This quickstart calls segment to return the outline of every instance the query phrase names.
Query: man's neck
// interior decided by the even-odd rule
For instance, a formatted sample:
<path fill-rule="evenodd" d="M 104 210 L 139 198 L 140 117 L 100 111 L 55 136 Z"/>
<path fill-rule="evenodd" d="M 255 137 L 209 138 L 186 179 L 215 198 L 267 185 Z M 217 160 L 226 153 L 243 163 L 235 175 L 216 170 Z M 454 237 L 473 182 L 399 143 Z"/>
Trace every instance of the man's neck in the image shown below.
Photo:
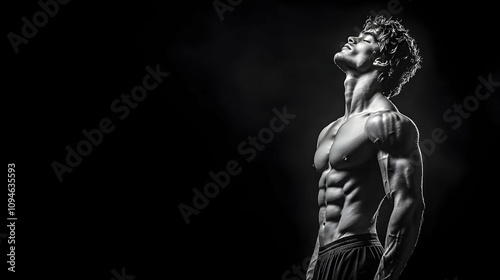
<path fill-rule="evenodd" d="M 345 113 L 344 118 L 348 118 L 354 114 L 361 113 L 367 109 L 372 102 L 375 97 L 381 95 L 379 82 L 378 84 L 377 79 L 378 72 L 374 71 L 373 72 L 367 73 L 360 75 L 353 74 L 348 72 L 346 74 L 346 78 L 344 82 L 345 92 Z"/>

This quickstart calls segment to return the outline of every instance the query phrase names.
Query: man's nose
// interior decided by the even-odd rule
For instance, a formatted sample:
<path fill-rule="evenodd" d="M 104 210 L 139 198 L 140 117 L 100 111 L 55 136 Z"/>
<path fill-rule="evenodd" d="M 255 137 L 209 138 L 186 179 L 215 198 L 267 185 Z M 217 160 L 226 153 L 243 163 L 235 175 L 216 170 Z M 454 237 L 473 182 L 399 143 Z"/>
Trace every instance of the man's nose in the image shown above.
<path fill-rule="evenodd" d="M 356 37 L 351 36 L 349 37 L 348 38 L 348 43 L 356 43 L 357 42 Z"/>

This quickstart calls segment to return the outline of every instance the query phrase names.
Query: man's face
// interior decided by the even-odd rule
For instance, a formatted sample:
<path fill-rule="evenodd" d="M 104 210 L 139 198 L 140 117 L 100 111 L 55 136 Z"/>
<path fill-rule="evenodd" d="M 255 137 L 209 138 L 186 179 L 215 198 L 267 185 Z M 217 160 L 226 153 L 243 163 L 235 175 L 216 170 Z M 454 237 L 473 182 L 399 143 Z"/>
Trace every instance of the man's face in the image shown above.
<path fill-rule="evenodd" d="M 368 71 L 374 67 L 373 63 L 375 63 L 376 55 L 380 49 L 374 33 L 366 31 L 361 33 L 357 36 L 352 36 L 348 38 L 348 43 L 344 45 L 340 51 L 334 55 L 334 63 L 343 71 L 354 71 L 358 73 L 363 73 Z"/>

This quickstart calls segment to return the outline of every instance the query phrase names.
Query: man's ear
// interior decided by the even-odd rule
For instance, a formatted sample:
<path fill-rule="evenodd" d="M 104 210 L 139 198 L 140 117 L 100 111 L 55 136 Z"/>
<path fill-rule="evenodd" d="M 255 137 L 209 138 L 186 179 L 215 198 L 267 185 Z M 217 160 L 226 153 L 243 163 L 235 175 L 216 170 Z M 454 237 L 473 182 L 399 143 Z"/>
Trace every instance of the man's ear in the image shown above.
<path fill-rule="evenodd" d="M 383 67 L 390 65 L 388 63 L 388 61 L 385 61 L 381 58 L 376 58 L 373 63 L 374 66 L 378 66 Z"/>

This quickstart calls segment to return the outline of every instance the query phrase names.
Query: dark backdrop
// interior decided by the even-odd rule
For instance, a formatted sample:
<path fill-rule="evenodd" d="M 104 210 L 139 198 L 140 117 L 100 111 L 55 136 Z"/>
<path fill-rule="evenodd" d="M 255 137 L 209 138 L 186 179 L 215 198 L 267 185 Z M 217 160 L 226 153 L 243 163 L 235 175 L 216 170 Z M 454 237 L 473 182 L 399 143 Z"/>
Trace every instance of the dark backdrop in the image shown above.
<path fill-rule="evenodd" d="M 333 64 L 332 57 L 349 35 L 355 34 L 371 11 L 386 10 L 408 27 L 422 49 L 423 66 L 393 102 L 418 125 L 424 145 L 424 190 L 427 206 L 419 244 L 400 279 L 485 279 L 486 272 L 496 270 L 491 252 L 496 244 L 496 188 L 500 99 L 497 86 L 483 101 L 473 97 L 481 78 L 499 81 L 497 21 L 493 6 L 484 1 L 439 3 L 403 0 L 396 1 L 229 1 L 235 6 L 223 13 L 222 21 L 210 0 L 204 1 L 124 1 L 113 3 L 74 1 L 65 4 L 15 53 L 7 35 L 11 32 L 21 35 L 24 16 L 30 21 L 41 8 L 36 0 L 4 4 L 4 76 L 5 140 L 6 161 L 16 163 L 16 276 L 31 274 L 56 279 L 153 279 L 304 279 L 302 264 L 311 255 L 317 232 L 316 186 L 319 174 L 311 167 L 317 136 L 323 127 L 343 114 L 343 73 Z M 102 137 L 100 143 L 59 181 L 52 165 L 56 162 L 66 165 L 67 145 L 73 149 L 86 138 L 81 130 L 91 131 L 108 117 L 115 129 Z M 146 65 L 170 74 L 121 120 L 111 108 L 112 102 L 142 83 Z M 203 192 L 205 185 L 214 181 L 209 172 L 219 173 L 236 162 L 237 171 L 199 213 L 190 216 L 188 226 L 179 209 L 180 203 L 193 207 L 194 188 Z M 284 108 L 295 117 L 280 131 L 270 133 L 270 120 Z M 267 142 L 251 155 L 249 137 L 260 136 Z M 1 239 L 2 261 L 7 256 L 7 239 Z M 456 106 L 469 108 L 460 115 Z M 445 136 L 433 140 L 436 130 Z"/>

